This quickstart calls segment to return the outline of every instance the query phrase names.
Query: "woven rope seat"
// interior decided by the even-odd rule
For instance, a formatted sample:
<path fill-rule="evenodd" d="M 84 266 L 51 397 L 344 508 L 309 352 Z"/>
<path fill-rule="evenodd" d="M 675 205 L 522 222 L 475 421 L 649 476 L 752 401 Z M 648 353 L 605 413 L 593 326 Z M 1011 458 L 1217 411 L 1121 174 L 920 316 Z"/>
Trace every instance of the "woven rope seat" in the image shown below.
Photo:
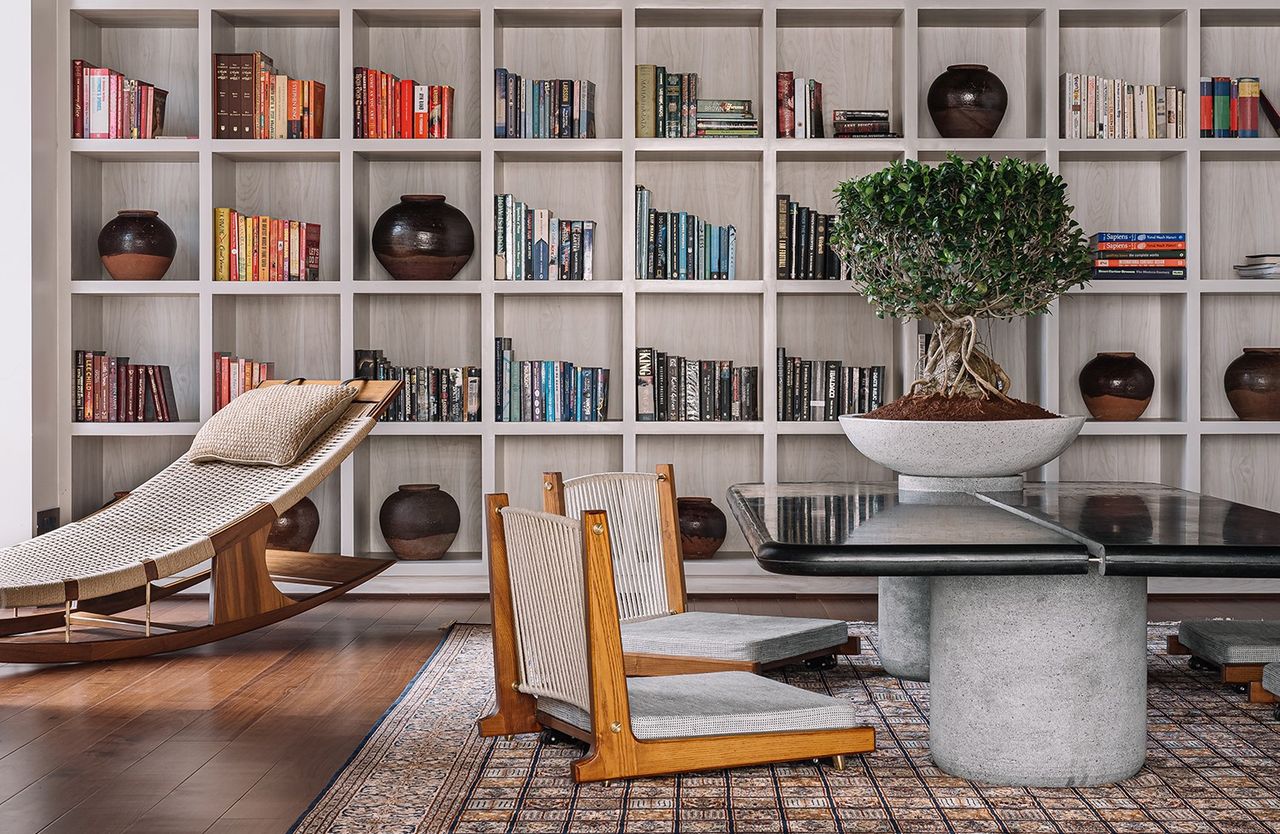
<path fill-rule="evenodd" d="M 1280 662 L 1269 663 L 1264 666 L 1262 678 L 1262 685 L 1264 689 L 1274 695 L 1280 695 Z"/>

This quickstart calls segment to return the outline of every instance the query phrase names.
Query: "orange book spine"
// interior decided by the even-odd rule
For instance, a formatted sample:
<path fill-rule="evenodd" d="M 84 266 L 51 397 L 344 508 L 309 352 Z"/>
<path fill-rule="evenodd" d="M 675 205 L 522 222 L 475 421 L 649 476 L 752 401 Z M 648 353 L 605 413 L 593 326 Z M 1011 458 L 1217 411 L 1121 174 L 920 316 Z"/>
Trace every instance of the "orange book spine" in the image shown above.
<path fill-rule="evenodd" d="M 454 93 L 454 88 L 450 86 L 443 86 L 441 94 L 441 138 L 452 138 L 452 113 Z"/>

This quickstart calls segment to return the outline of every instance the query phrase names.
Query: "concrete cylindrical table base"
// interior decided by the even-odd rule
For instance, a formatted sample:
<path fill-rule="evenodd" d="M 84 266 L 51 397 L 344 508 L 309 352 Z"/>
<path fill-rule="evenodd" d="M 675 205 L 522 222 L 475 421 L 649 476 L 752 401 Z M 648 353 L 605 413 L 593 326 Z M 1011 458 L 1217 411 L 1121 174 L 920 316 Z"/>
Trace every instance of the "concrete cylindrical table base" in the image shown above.
<path fill-rule="evenodd" d="M 934 577 L 931 581 L 931 631 L 930 744 L 934 764 L 949 774 L 988 783 L 1028 786 L 1081 786 L 1116 782 L 1137 773 L 1146 759 L 1146 583 L 1145 578 L 1090 575 L 1068 576 L 976 576 Z"/>
<path fill-rule="evenodd" d="M 916 681 L 928 681 L 930 673 L 930 577 L 880 577 L 878 583 L 878 632 L 877 653 L 886 672 L 895 677 Z"/>

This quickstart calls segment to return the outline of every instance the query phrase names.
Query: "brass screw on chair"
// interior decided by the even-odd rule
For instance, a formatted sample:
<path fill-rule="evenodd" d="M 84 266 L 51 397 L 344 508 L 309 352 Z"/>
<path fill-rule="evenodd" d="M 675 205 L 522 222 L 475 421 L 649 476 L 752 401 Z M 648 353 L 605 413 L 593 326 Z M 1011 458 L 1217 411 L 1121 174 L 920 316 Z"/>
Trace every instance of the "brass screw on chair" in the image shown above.
<path fill-rule="evenodd" d="M 834 755 L 832 758 L 832 765 L 834 770 L 839 771 L 844 771 L 846 767 L 845 756 L 841 755 Z"/>
<path fill-rule="evenodd" d="M 602 524 L 597 523 L 592 526 L 592 532 L 597 535 L 602 534 L 604 529 Z"/>
<path fill-rule="evenodd" d="M 620 733 L 622 728 L 620 722 L 613 722 L 610 726 L 610 731 L 616 734 Z"/>
<path fill-rule="evenodd" d="M 544 491 L 550 491 L 554 488 L 553 487 L 552 483 L 548 482 L 544 482 Z"/>
<path fill-rule="evenodd" d="M 658 473 L 656 477 L 659 482 L 666 481 L 668 477 L 663 473 Z"/>

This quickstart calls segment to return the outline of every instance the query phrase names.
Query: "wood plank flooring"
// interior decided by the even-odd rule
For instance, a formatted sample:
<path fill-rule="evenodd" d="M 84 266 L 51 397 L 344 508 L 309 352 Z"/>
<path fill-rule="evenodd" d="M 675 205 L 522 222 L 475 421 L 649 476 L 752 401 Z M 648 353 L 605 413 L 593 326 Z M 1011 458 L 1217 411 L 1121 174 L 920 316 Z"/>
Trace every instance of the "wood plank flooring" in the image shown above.
<path fill-rule="evenodd" d="M 5 834 L 118 834 L 278 834 L 285 831 L 315 797 L 430 654 L 450 622 L 488 622 L 488 604 L 483 599 L 343 598 L 261 631 L 191 651 L 155 658 L 75 666 L 43 667 L 0 664 L 0 830 Z M 795 598 L 697 598 L 692 609 L 866 620 L 875 618 L 875 600 L 869 597 Z M 1172 598 L 1154 598 L 1148 610 L 1153 620 L 1206 616 L 1280 617 L 1280 601 L 1270 599 Z M 159 617 L 194 620 L 205 613 L 203 600 L 172 601 Z"/>

